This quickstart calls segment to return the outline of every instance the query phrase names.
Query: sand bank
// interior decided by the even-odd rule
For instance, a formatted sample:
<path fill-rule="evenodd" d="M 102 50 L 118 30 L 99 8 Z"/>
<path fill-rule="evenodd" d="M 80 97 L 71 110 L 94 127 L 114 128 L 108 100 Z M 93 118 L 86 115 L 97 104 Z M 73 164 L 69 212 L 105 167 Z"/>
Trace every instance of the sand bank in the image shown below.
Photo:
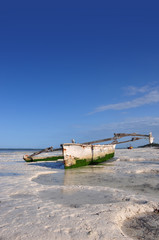
<path fill-rule="evenodd" d="M 0 153 L 0 187 L 1 191 L 0 198 L 0 240 L 10 239 L 25 240 L 44 239 L 48 240 L 59 239 L 74 239 L 92 239 L 115 240 L 132 239 L 159 239 L 158 234 L 155 229 L 158 225 L 158 214 L 154 213 L 154 209 L 158 208 L 159 198 L 159 187 L 158 183 L 159 165 L 159 151 L 156 149 L 143 149 L 121 150 L 116 150 L 115 159 L 101 165 L 91 166 L 64 171 L 62 161 L 42 163 L 25 163 L 22 159 L 24 152 L 6 152 Z M 150 225 L 149 232 L 151 232 L 151 226 L 154 233 L 150 234 L 148 238 L 146 238 L 148 229 L 145 224 L 145 228 L 138 222 L 143 219 Z M 149 223 L 150 218 L 151 222 L 153 217 L 153 222 L 152 227 Z M 151 217 L 145 220 L 146 215 Z M 137 234 L 136 228 L 140 229 Z M 143 234 L 141 237 L 141 230 Z"/>

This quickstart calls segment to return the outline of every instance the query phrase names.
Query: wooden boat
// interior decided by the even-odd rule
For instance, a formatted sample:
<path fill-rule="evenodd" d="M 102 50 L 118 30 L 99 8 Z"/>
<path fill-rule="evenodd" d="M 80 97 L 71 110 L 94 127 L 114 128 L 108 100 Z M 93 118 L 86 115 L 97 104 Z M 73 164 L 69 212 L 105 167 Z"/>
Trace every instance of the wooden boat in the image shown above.
<path fill-rule="evenodd" d="M 113 138 L 107 138 L 105 139 L 82 143 L 75 143 L 74 139 L 71 143 L 66 143 L 62 144 L 60 148 L 53 149 L 53 147 L 50 147 L 30 155 L 24 155 L 23 159 L 27 162 L 44 161 L 55 161 L 59 159 L 63 159 L 65 168 L 72 168 L 89 165 L 91 164 L 95 164 L 103 162 L 113 157 L 114 156 L 116 144 L 125 143 L 127 142 L 139 140 L 143 138 L 149 138 L 149 142 L 153 142 L 152 132 L 148 135 L 145 135 L 133 133 L 129 134 L 121 133 L 117 133 L 116 135 L 115 133 Z M 58 151 L 61 150 L 63 154 L 56 156 L 58 155 L 42 157 L 37 157 L 37 155 L 42 154 L 40 153 Z M 117 140 L 123 137 L 127 137 L 128 136 L 140 136 L 138 137 L 134 137 L 130 140 L 117 142 L 119 141 Z M 105 142 L 108 141 L 113 141 L 112 143 L 108 144 L 104 144 L 102 145 L 97 143 Z"/>
<path fill-rule="evenodd" d="M 62 148 L 51 150 L 54 151 L 62 150 L 62 155 L 51 156 L 47 157 L 36 157 L 38 156 L 39 152 L 35 153 L 31 155 L 24 155 L 23 158 L 26 162 L 48 161 L 56 161 L 60 159 L 63 159 L 65 168 L 69 168 L 83 166 L 91 164 L 96 164 L 105 161 L 110 158 L 114 157 L 115 148 L 115 144 L 105 145 L 80 144 L 72 143 L 64 143 L 66 144 L 62 144 Z M 48 152 L 48 147 L 47 149 L 41 150 L 40 153 Z"/>

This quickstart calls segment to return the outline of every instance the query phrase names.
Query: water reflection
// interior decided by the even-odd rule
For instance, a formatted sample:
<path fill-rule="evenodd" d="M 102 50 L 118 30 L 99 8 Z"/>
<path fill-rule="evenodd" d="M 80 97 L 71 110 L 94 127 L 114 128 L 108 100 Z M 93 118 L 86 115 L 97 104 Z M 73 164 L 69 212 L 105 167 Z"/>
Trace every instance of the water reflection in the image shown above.
<path fill-rule="evenodd" d="M 67 186 L 74 185 L 96 186 L 102 185 L 103 182 L 103 186 L 105 185 L 104 180 L 104 176 L 107 177 L 105 176 L 109 173 L 113 173 L 113 170 L 107 166 L 103 165 L 96 165 L 92 166 L 88 166 L 79 168 L 77 168 L 66 170 L 58 169 L 56 173 L 50 174 L 42 174 L 32 180 L 40 184 L 47 185 L 58 185 L 62 186 L 63 185 Z"/>
<path fill-rule="evenodd" d="M 106 176 L 113 172 L 113 169 L 103 165 L 96 165 L 94 166 L 89 166 L 82 168 L 78 169 L 80 168 L 70 169 L 69 171 L 65 171 L 64 176 L 64 185 L 75 185 L 94 186 L 105 186 Z"/>
<path fill-rule="evenodd" d="M 108 164 L 103 165 L 87 166 L 85 167 L 66 170 L 58 169 L 57 173 L 49 174 L 42 174 L 32 180 L 40 184 L 46 185 L 69 186 L 96 186 L 109 187 L 115 189 L 120 189 L 128 191 L 132 191 L 136 194 L 142 194 L 146 195 L 159 197 L 159 193 L 158 172 L 141 172 L 141 174 L 132 173 L 125 172 L 115 168 Z"/>

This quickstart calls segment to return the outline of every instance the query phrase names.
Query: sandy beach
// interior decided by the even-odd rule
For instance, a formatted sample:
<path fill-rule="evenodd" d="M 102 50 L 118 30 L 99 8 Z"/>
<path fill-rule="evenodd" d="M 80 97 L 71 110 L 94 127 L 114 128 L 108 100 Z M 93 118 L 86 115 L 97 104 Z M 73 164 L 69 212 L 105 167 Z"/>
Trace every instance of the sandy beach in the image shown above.
<path fill-rule="evenodd" d="M 62 161 L 52 162 L 46 162 L 26 163 L 22 158 L 24 154 L 30 154 L 23 151 L 0 151 L 0 240 L 52 240 L 56 239 L 69 240 L 85 239 L 98 240 L 125 240 L 134 239 L 159 240 L 159 156 L 159 149 L 151 148 L 141 148 L 139 149 L 116 149 L 115 157 L 111 160 L 100 165 L 90 166 L 75 169 L 65 170 Z"/>

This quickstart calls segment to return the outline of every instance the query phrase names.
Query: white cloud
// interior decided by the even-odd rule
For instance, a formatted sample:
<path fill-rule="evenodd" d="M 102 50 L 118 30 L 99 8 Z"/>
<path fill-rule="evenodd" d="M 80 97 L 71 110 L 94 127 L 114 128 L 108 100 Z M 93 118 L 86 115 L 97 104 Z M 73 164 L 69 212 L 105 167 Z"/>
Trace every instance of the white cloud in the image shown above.
<path fill-rule="evenodd" d="M 158 103 L 159 101 L 159 90 L 157 89 L 158 90 L 153 90 L 147 94 L 146 94 L 143 96 L 130 101 L 123 102 L 114 104 L 112 104 L 101 106 L 95 109 L 91 114 L 108 110 L 121 110 L 133 108 L 139 107 L 145 105 L 154 103 Z"/>
<path fill-rule="evenodd" d="M 145 128 L 145 131 L 147 131 L 147 128 L 158 127 L 158 131 L 159 129 L 159 117 L 145 117 L 141 118 L 129 118 L 121 122 L 115 122 L 103 125 L 95 129 L 98 130 L 102 130 L 102 131 L 107 129 L 112 130 L 117 129 L 122 130 L 133 129 L 134 132 L 135 128 L 137 131 L 141 129 Z"/>
<path fill-rule="evenodd" d="M 126 94 L 127 95 L 131 95 L 129 96 L 135 95 L 139 93 L 144 93 L 149 92 L 154 89 L 151 88 L 147 85 L 146 85 L 141 87 L 129 86 L 124 88 L 124 90 Z"/>

